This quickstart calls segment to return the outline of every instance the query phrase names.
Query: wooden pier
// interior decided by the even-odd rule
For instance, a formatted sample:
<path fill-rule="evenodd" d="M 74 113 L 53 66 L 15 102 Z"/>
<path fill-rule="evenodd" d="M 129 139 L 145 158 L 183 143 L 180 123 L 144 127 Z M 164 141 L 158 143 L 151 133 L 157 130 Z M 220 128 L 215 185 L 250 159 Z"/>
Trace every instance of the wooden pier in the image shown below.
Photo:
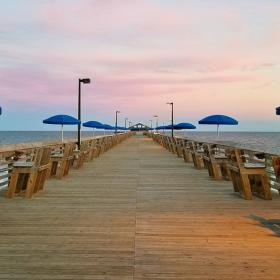
<path fill-rule="evenodd" d="M 271 201 L 255 198 L 251 201 L 244 200 L 234 193 L 231 182 L 211 180 L 206 170 L 197 170 L 174 155 L 144 136 L 133 136 L 100 157 L 84 165 L 82 169 L 71 171 L 70 175 L 62 180 L 54 179 L 47 181 L 44 191 L 29 199 L 18 197 L 12 200 L 6 199 L 2 193 L 0 199 L 0 279 L 25 280 L 43 280 L 136 279 L 188 279 L 195 280 L 260 279 L 265 280 L 280 279 L 280 198 L 276 194 Z"/>

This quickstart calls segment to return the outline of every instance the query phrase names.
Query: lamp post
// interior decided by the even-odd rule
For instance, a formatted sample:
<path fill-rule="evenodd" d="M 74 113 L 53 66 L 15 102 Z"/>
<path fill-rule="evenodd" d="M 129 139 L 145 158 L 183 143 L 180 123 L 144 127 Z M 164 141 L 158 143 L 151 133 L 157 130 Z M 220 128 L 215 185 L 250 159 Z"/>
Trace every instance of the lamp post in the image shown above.
<path fill-rule="evenodd" d="M 153 120 L 149 120 L 150 122 L 150 127 L 152 131 L 153 128 Z"/>
<path fill-rule="evenodd" d="M 115 121 L 115 133 L 117 133 L 118 119 L 118 114 L 121 113 L 120 111 L 116 110 Z"/>
<path fill-rule="evenodd" d="M 157 129 L 158 125 L 158 115 L 154 115 L 154 118 L 156 118 L 156 130 L 159 130 Z"/>
<path fill-rule="evenodd" d="M 174 103 L 173 102 L 169 102 L 166 104 L 171 105 L 171 109 L 172 107 L 171 112 L 171 122 L 172 134 L 171 132 L 172 139 L 174 136 L 174 113 L 173 109 Z"/>
<path fill-rule="evenodd" d="M 125 129 L 127 128 L 126 125 L 127 127 L 127 122 L 128 118 L 125 118 Z"/>
<path fill-rule="evenodd" d="M 78 94 L 78 120 L 82 121 L 81 120 L 81 84 L 83 84 L 81 83 L 88 84 L 92 81 L 88 78 L 82 78 L 84 79 L 79 79 Z M 78 124 L 78 148 L 80 148 L 81 138 L 81 124 Z"/>

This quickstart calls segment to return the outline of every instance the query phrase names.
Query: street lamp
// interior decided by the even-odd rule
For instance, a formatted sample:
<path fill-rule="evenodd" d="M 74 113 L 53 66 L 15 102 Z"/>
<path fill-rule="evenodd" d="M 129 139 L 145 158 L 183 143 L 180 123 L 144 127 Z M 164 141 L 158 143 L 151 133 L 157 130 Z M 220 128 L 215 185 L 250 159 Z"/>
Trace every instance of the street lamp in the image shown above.
<path fill-rule="evenodd" d="M 171 105 L 172 108 L 171 113 L 171 122 L 172 134 L 171 134 L 173 139 L 174 135 L 174 118 L 173 107 L 174 103 L 173 102 L 169 102 L 166 104 Z"/>
<path fill-rule="evenodd" d="M 154 118 L 156 118 L 156 130 L 159 130 L 157 129 L 158 125 L 158 115 L 154 115 Z"/>
<path fill-rule="evenodd" d="M 149 120 L 150 122 L 150 127 L 152 131 L 153 128 L 153 120 Z"/>
<path fill-rule="evenodd" d="M 92 81 L 88 78 L 82 78 L 84 79 L 79 79 L 78 94 L 78 120 L 82 121 L 81 120 L 81 83 L 88 84 Z M 81 124 L 78 124 L 78 148 L 80 148 L 81 138 Z"/>
<path fill-rule="evenodd" d="M 125 118 L 125 129 L 128 128 L 126 127 L 128 118 Z"/>
<path fill-rule="evenodd" d="M 120 111 L 116 110 L 115 121 L 115 133 L 117 133 L 118 119 L 118 114 L 121 113 Z"/>

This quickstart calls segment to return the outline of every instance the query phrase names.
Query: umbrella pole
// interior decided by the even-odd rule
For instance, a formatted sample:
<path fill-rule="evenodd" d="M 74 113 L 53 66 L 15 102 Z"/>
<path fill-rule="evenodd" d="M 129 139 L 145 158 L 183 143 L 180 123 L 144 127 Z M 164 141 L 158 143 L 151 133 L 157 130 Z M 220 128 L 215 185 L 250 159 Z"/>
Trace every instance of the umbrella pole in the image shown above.
<path fill-rule="evenodd" d="M 94 136 L 94 127 L 93 129 L 93 138 Z"/>
<path fill-rule="evenodd" d="M 217 138 L 219 138 L 219 124 L 217 124 Z"/>
<path fill-rule="evenodd" d="M 62 123 L 61 130 L 61 140 L 63 143 L 64 139 L 63 126 L 63 125 Z"/>

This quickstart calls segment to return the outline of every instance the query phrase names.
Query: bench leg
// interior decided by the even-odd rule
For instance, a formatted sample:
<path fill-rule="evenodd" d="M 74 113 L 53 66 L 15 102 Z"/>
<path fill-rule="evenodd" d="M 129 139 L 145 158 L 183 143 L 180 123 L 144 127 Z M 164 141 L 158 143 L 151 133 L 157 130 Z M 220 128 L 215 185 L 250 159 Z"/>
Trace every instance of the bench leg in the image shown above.
<path fill-rule="evenodd" d="M 248 200 L 252 200 L 252 194 L 251 190 L 250 183 L 248 176 L 249 175 L 244 174 L 240 174 L 242 183 L 242 191 L 245 199 Z"/>
<path fill-rule="evenodd" d="M 35 186 L 36 180 L 36 176 L 37 176 L 36 172 L 32 172 L 29 176 L 29 177 L 26 189 L 25 197 L 27 198 L 31 198 L 33 194 Z"/>
<path fill-rule="evenodd" d="M 269 182 L 269 180 L 267 176 L 265 175 L 263 176 L 261 176 L 261 181 L 263 189 L 263 191 L 264 199 L 269 200 L 273 199 L 272 198 Z"/>
<path fill-rule="evenodd" d="M 17 183 L 19 174 L 17 173 L 13 173 L 10 180 L 7 192 L 6 193 L 6 197 L 9 198 L 13 198 L 15 194 L 16 188 Z"/>

